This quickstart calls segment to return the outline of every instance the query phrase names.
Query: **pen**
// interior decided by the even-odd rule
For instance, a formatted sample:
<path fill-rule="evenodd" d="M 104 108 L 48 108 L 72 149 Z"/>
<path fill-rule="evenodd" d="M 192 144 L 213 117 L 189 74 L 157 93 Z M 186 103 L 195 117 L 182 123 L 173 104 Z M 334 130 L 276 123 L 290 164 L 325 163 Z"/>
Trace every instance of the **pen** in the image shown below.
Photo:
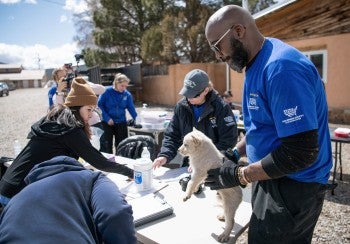
<path fill-rule="evenodd" d="M 156 194 L 157 193 L 168 186 L 170 184 L 167 184 L 165 185 L 159 189 L 153 192 L 153 194 Z"/>

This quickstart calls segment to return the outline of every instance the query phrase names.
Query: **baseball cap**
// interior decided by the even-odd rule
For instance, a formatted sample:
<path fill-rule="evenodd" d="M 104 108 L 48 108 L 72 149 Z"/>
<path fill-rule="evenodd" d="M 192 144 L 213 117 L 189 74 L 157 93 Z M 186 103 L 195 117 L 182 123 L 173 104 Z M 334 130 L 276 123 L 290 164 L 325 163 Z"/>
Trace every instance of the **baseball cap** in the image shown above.
<path fill-rule="evenodd" d="M 184 79 L 184 85 L 179 94 L 184 96 L 188 98 L 193 98 L 199 93 L 203 91 L 209 84 L 209 78 L 206 72 L 203 71 L 199 69 L 195 69 L 187 73 L 187 74 Z"/>

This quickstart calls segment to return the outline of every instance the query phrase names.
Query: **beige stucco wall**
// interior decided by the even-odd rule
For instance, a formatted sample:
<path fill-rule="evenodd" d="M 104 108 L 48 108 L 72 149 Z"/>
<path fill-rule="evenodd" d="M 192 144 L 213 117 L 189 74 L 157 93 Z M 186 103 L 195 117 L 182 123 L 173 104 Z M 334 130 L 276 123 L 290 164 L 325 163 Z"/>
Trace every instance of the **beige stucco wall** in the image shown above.
<path fill-rule="evenodd" d="M 151 76 L 143 77 L 142 80 L 142 91 L 141 98 L 143 102 L 149 103 L 166 105 L 173 106 L 182 97 L 178 94 L 181 89 L 183 85 L 183 80 L 186 74 L 193 69 L 201 69 L 208 73 L 210 78 L 213 83 L 215 89 L 221 94 L 223 93 L 226 88 L 226 68 L 225 64 L 190 63 L 192 64 L 182 64 L 170 65 L 168 69 L 168 75 Z"/>
<path fill-rule="evenodd" d="M 297 48 L 303 50 L 306 48 L 310 48 L 320 46 L 327 50 L 327 82 L 325 86 L 327 94 L 328 104 L 330 108 L 346 109 L 350 109 L 350 94 L 349 96 L 350 88 L 350 34 L 343 34 L 341 35 L 331 36 L 313 39 L 310 39 L 299 41 L 289 43 Z"/>

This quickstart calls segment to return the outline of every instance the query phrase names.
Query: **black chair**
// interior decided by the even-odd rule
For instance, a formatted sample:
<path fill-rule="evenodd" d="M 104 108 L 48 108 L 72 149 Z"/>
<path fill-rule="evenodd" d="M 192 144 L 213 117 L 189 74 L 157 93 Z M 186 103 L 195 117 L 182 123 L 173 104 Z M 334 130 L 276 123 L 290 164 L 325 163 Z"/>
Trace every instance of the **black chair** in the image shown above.
<path fill-rule="evenodd" d="M 156 143 L 155 139 L 150 136 L 146 135 L 135 135 L 127 138 L 121 141 L 118 146 L 116 151 L 116 155 L 134 159 L 140 158 L 144 146 L 148 146 L 147 147 L 150 153 L 152 162 L 155 158 L 156 158 L 159 151 L 158 146 Z"/>

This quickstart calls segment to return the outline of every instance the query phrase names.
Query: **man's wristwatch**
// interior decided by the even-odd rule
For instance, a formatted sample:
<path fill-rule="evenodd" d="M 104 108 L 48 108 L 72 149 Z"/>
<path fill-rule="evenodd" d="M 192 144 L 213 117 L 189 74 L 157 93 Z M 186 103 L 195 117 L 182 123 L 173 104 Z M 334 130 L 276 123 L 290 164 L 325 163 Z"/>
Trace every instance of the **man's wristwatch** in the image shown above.
<path fill-rule="evenodd" d="M 240 158 L 240 153 L 239 153 L 237 148 L 235 147 L 232 149 L 227 149 L 224 153 L 227 158 L 236 163 L 238 163 L 238 162 Z"/>
<path fill-rule="evenodd" d="M 234 156 L 237 160 L 237 163 L 239 161 L 240 157 L 241 157 L 239 152 L 238 151 L 237 147 L 234 147 L 232 151 L 232 152 Z"/>

